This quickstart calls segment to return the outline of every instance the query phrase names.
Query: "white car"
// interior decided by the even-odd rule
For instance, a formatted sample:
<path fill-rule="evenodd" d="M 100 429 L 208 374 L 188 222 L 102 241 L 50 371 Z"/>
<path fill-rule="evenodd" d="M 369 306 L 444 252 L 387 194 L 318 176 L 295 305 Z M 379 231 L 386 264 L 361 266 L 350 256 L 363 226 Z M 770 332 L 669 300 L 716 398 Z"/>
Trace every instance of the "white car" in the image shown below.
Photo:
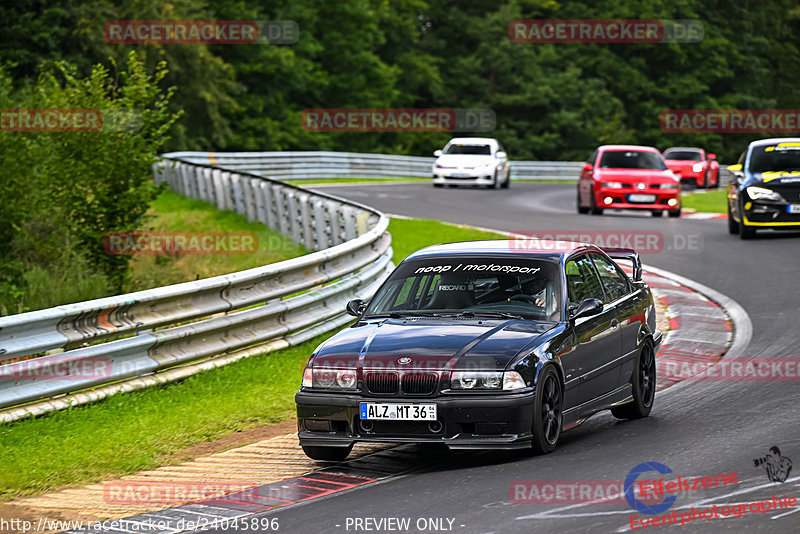
<path fill-rule="evenodd" d="M 441 187 L 446 184 L 452 186 L 465 184 L 472 185 L 484 185 L 490 188 L 502 187 L 508 189 L 510 181 L 510 166 L 505 149 L 495 138 L 452 138 L 442 150 L 438 150 L 433 153 L 437 158 L 434 162 L 432 170 L 434 187 Z"/>

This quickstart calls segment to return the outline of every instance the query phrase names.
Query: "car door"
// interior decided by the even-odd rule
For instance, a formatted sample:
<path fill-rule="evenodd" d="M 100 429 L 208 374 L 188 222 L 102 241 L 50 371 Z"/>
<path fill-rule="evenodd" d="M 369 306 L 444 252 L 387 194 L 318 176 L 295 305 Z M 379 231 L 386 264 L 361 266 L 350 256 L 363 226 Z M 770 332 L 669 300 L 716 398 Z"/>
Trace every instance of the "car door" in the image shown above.
<path fill-rule="evenodd" d="M 565 368 L 565 405 L 570 406 L 586 403 L 614 389 L 619 381 L 619 370 L 613 363 L 621 351 L 621 339 L 615 307 L 604 307 L 603 311 L 595 316 L 581 318 L 570 322 L 574 340 L 570 351 L 562 355 L 562 362 Z M 574 309 L 585 298 L 596 298 L 605 302 L 606 296 L 600 279 L 589 256 L 584 254 L 566 260 L 565 269 L 568 303 L 569 308 Z"/>
<path fill-rule="evenodd" d="M 620 337 L 620 352 L 613 358 L 609 359 L 610 364 L 617 369 L 615 387 L 623 382 L 622 371 L 625 362 L 630 361 L 638 349 L 638 342 L 639 332 L 646 319 L 643 313 L 641 299 L 634 294 L 630 282 L 615 263 L 600 253 L 589 253 L 600 278 L 605 294 L 604 305 L 607 311 L 614 309 Z"/>

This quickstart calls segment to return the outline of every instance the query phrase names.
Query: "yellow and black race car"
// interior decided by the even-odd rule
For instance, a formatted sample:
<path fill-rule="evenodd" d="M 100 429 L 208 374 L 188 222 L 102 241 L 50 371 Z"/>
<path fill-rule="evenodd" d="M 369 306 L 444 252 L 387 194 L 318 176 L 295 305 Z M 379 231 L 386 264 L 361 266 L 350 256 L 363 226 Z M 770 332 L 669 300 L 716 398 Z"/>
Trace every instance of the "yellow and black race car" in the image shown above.
<path fill-rule="evenodd" d="M 750 143 L 746 151 L 742 153 L 737 163 L 728 167 L 735 177 L 728 186 L 728 227 L 731 234 L 739 234 L 742 239 L 754 238 L 757 229 L 790 230 L 800 231 L 800 138 L 774 138 L 760 140 Z"/>

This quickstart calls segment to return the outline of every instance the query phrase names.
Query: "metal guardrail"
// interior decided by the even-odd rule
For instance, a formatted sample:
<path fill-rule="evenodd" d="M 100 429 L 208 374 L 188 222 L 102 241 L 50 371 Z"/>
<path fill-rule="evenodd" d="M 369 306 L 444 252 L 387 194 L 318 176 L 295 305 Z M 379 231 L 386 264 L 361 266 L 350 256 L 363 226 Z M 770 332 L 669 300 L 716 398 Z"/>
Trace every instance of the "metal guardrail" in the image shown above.
<path fill-rule="evenodd" d="M 312 180 L 346 178 L 430 177 L 435 157 L 424 157 L 358 153 L 310 151 L 306 152 L 251 152 L 241 153 L 175 152 L 164 156 L 205 165 L 218 165 L 227 169 L 245 171 L 280 180 Z M 576 180 L 584 163 L 578 162 L 511 161 L 511 178 L 517 180 L 563 179 Z"/>
<path fill-rule="evenodd" d="M 324 180 L 342 178 L 374 178 L 429 177 L 435 157 L 425 157 L 359 153 L 309 151 L 305 152 L 226 152 L 220 153 L 198 152 L 175 152 L 165 156 L 203 165 L 217 165 L 227 169 L 244 171 L 279 180 Z M 584 162 L 548 161 L 511 161 L 511 180 L 578 180 Z M 720 184 L 727 184 L 731 177 L 725 165 L 720 165 Z"/>
<path fill-rule="evenodd" d="M 90 401 L 120 389 L 119 384 L 103 391 L 102 385 L 132 379 L 145 386 L 153 382 L 141 381 L 142 376 L 203 359 L 220 357 L 282 338 L 294 344 L 348 322 L 343 312 L 345 303 L 352 298 L 369 298 L 393 268 L 387 217 L 374 209 L 329 195 L 313 192 L 255 175 L 177 161 L 156 165 L 156 181 L 166 181 L 178 193 L 212 202 L 222 209 L 232 209 L 287 235 L 314 252 L 298 258 L 227 275 L 0 318 L 0 361 L 34 355 L 33 359 L 0 364 L 0 408 L 15 406 L 101 385 L 90 394 L 72 396 L 80 403 Z M 0 412 L 0 420 L 8 421 L 70 404 L 62 402 L 39 402 Z"/>

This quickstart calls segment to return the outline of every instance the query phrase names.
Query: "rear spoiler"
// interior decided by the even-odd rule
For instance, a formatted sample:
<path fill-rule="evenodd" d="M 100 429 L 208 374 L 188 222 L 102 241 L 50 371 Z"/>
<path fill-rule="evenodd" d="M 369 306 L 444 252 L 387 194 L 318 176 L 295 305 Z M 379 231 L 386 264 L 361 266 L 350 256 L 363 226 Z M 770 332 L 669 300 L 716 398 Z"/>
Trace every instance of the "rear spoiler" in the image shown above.
<path fill-rule="evenodd" d="M 639 254 L 635 250 L 626 248 L 615 248 L 609 247 L 602 249 L 608 256 L 615 260 L 627 260 L 631 262 L 633 271 L 632 276 L 634 281 L 642 281 L 642 266 Z"/>

